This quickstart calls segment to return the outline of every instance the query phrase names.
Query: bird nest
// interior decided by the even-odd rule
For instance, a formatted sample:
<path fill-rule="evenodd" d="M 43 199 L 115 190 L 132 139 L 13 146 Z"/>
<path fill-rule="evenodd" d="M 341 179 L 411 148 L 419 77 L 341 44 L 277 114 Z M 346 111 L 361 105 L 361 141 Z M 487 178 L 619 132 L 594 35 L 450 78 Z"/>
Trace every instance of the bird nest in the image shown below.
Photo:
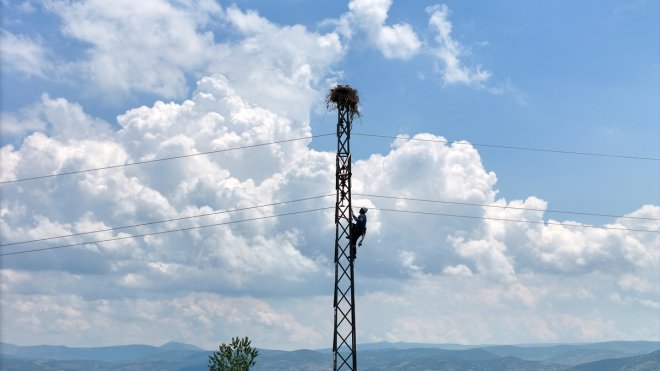
<path fill-rule="evenodd" d="M 328 109 L 345 109 L 351 119 L 355 116 L 360 117 L 359 106 L 359 97 L 356 89 L 351 88 L 349 85 L 337 85 L 336 87 L 330 90 L 330 92 L 326 98 L 326 104 Z"/>

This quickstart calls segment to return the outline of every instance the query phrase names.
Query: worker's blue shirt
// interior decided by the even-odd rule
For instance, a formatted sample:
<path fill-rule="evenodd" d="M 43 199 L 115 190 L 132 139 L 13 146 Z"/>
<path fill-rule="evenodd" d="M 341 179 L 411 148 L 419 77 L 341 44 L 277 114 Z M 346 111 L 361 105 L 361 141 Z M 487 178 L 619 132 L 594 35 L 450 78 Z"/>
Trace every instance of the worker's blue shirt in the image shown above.
<path fill-rule="evenodd" d="M 357 221 L 356 226 L 357 229 L 366 230 L 366 225 L 367 221 L 366 214 L 361 214 L 357 217 L 354 216 L 355 220 Z"/>

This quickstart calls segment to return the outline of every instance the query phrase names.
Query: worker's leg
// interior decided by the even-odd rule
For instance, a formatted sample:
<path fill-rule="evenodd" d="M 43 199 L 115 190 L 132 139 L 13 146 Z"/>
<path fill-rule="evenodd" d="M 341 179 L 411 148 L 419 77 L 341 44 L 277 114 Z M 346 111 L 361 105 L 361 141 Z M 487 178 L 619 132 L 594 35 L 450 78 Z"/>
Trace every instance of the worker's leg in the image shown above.
<path fill-rule="evenodd" d="M 353 228 L 351 232 L 351 245 L 354 246 L 358 243 L 357 242 L 360 238 L 365 232 L 365 231 L 361 229 Z M 361 247 L 361 242 L 360 245 Z"/>

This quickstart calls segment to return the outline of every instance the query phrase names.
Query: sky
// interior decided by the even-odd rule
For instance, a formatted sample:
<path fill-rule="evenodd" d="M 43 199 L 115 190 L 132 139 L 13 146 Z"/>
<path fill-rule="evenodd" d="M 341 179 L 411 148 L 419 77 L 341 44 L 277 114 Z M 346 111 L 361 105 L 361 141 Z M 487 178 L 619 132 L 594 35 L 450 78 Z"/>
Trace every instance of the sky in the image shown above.
<path fill-rule="evenodd" d="M 211 350 L 235 336 L 249 336 L 256 347 L 274 349 L 331 348 L 333 335 L 335 130 L 337 113 L 326 106 L 325 97 L 336 84 L 349 84 L 359 91 L 361 116 L 352 123 L 353 205 L 368 207 L 368 233 L 355 261 L 357 342 L 402 342 L 496 344 L 660 340 L 660 2 L 639 0 L 529 1 L 421 1 L 363 0 L 338 1 L 268 0 L 1 1 L 0 51 L 0 341 L 21 345 L 95 346 L 184 342 Z"/>

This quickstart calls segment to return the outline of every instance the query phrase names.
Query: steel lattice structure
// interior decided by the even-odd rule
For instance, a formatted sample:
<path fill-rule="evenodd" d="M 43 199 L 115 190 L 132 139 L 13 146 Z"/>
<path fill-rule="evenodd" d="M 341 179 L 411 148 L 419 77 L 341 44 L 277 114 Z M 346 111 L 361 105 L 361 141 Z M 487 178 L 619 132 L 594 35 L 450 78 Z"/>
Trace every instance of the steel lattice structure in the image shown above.
<path fill-rule="evenodd" d="M 335 220 L 336 224 L 335 257 L 334 317 L 333 364 L 333 370 L 357 370 L 356 342 L 354 276 L 355 244 L 351 244 L 352 207 L 351 200 L 351 174 L 350 135 L 353 117 L 357 111 L 357 92 L 348 86 L 339 86 L 333 90 L 331 94 L 347 92 L 354 95 L 354 100 L 347 99 L 332 100 L 332 94 L 329 98 L 336 106 L 338 112 L 337 133 L 338 143 L 336 161 L 336 203 Z"/>

